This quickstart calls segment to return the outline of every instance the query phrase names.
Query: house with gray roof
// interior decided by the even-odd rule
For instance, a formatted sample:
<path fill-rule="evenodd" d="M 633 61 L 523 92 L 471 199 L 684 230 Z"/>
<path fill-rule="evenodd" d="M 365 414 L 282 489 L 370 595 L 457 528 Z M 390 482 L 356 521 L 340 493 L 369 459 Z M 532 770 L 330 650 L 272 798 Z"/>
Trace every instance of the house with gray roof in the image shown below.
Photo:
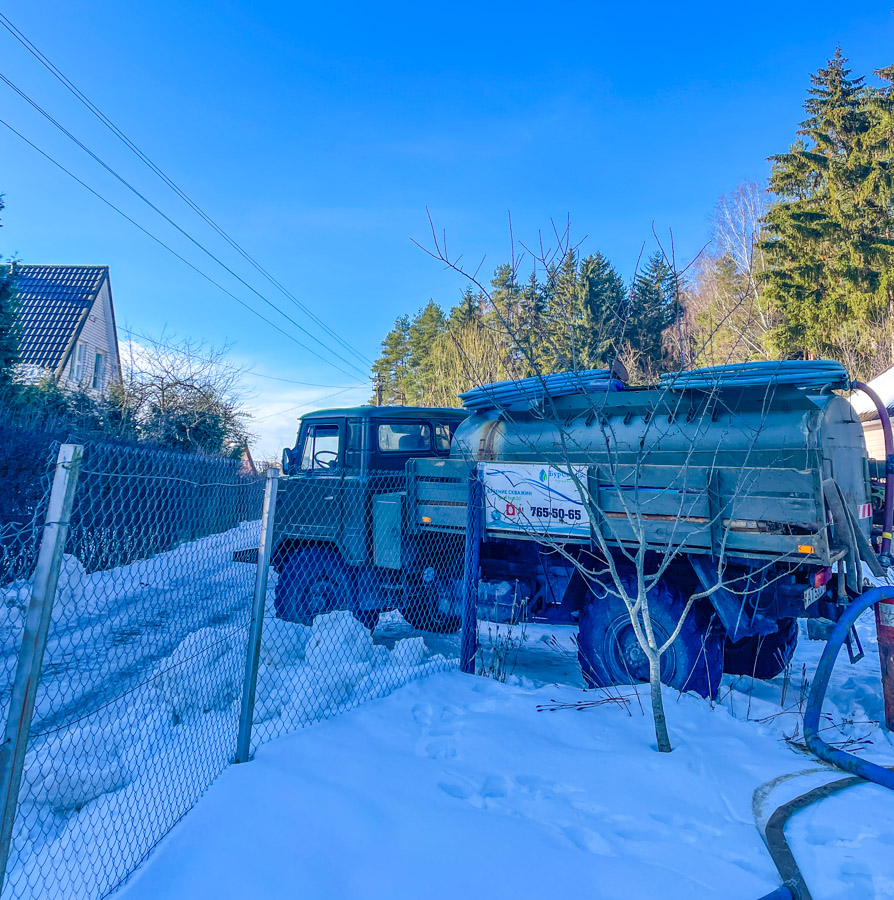
<path fill-rule="evenodd" d="M 48 374 L 57 380 L 61 386 L 99 396 L 107 395 L 110 385 L 121 378 L 120 360 L 108 266 L 24 265 L 12 262 L 11 269 L 14 276 L 17 312 L 20 328 L 20 376 L 24 380 L 34 380 Z"/>

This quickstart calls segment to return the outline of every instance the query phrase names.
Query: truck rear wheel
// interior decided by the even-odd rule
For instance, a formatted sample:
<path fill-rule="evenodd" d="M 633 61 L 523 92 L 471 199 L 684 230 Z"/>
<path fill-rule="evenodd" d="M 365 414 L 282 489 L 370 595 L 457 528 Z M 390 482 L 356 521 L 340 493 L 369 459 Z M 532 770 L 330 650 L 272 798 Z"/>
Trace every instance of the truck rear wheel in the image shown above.
<path fill-rule="evenodd" d="M 747 675 L 762 679 L 770 679 L 781 673 L 791 661 L 797 644 L 798 634 L 798 621 L 794 618 L 785 618 L 777 622 L 778 628 L 777 632 L 765 635 L 750 636 L 734 643 L 727 640 L 725 644 L 723 669 L 725 673 L 737 675 Z"/>
<path fill-rule="evenodd" d="M 274 602 L 276 617 L 306 625 L 311 625 L 315 616 L 338 610 L 352 610 L 354 593 L 352 573 L 336 553 L 328 548 L 312 547 L 290 554 L 283 563 L 275 591 Z"/>
<path fill-rule="evenodd" d="M 590 592 L 582 610 L 579 623 L 578 654 L 582 673 L 588 686 L 594 687 L 648 682 L 648 660 L 637 639 L 626 607 L 621 599 L 610 594 L 600 597 Z M 675 641 L 661 657 L 661 682 L 680 691 L 694 691 L 705 697 L 716 697 L 722 674 L 722 638 L 719 630 L 714 627 L 710 616 L 702 606 L 695 604 L 688 614 Z M 662 581 L 649 593 L 651 618 L 657 642 L 663 643 L 674 631 L 687 599 L 680 587 L 668 581 Z M 634 592 L 635 584 L 631 578 L 627 591 Z"/>

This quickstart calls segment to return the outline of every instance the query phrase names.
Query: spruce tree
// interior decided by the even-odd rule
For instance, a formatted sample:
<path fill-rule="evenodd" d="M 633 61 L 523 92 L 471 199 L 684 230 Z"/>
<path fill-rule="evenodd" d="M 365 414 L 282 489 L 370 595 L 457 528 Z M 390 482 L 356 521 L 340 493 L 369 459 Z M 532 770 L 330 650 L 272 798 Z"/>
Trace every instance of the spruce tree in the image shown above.
<path fill-rule="evenodd" d="M 635 361 L 644 377 L 649 378 L 662 369 L 664 356 L 663 341 L 665 330 L 675 322 L 679 313 L 677 306 L 677 277 L 661 252 L 657 250 L 648 260 L 643 270 L 637 274 L 630 289 L 624 333 L 626 341 L 634 352 Z"/>
<path fill-rule="evenodd" d="M 585 337 L 584 362 L 586 368 L 607 367 L 619 353 L 623 338 L 623 317 L 626 305 L 626 292 L 624 282 L 606 257 L 598 252 L 582 260 L 580 267 L 580 292 L 582 297 L 583 329 Z"/>
<path fill-rule="evenodd" d="M 482 314 L 483 299 L 480 294 L 476 294 L 470 284 L 465 289 L 459 302 L 450 312 L 448 323 L 452 330 L 457 330 L 467 325 L 480 322 Z"/>
<path fill-rule="evenodd" d="M 853 77 L 839 48 L 833 58 L 813 76 L 805 105 L 807 117 L 800 127 L 799 138 L 785 154 L 774 155 L 769 189 L 777 198 L 767 214 L 768 294 L 781 320 L 771 335 L 772 351 L 786 357 L 843 355 L 842 334 L 855 332 L 865 339 L 861 352 L 872 354 L 873 324 L 888 316 L 891 307 L 892 229 L 890 177 L 892 153 L 890 126 L 885 127 L 888 91 L 867 88 L 862 77 Z"/>

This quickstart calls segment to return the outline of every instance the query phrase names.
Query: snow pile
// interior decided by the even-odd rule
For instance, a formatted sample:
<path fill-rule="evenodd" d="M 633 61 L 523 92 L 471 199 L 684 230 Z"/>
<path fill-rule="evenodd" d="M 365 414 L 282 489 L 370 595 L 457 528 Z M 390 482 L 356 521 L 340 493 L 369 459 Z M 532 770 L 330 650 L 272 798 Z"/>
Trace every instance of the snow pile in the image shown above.
<path fill-rule="evenodd" d="M 39 747 L 38 751 L 27 758 L 20 795 L 22 801 L 46 804 L 56 811 L 78 810 L 101 795 L 118 790 L 128 782 L 129 776 L 122 760 L 118 745 L 110 734 L 99 727 L 89 726 L 53 736 Z"/>
<path fill-rule="evenodd" d="M 261 659 L 269 666 L 281 666 L 290 664 L 303 659 L 306 645 L 312 628 L 268 615 L 265 619 L 262 632 L 262 640 Z"/>
<path fill-rule="evenodd" d="M 241 685 L 241 672 L 238 665 L 239 645 L 245 640 L 242 631 L 228 633 L 216 628 L 203 628 L 189 635 L 177 648 L 171 656 L 158 665 L 158 674 L 154 685 L 171 711 L 174 725 L 191 715 L 224 709 L 234 704 Z"/>
<path fill-rule="evenodd" d="M 455 665 L 437 653 L 431 657 L 422 638 L 408 638 L 396 641 L 391 651 L 373 641 L 371 632 L 348 611 L 337 611 L 316 617 L 311 627 L 283 621 L 268 615 L 262 634 L 262 663 L 259 667 L 255 722 L 264 724 L 255 733 L 256 744 L 300 726 L 348 709 L 370 699 L 383 696 L 415 678 Z"/>
<path fill-rule="evenodd" d="M 802 637 L 791 672 L 767 682 L 725 677 L 722 702 L 713 705 L 693 695 L 665 694 L 674 753 L 657 754 L 646 688 L 582 692 L 579 687 L 549 683 L 557 670 L 543 649 L 552 642 L 555 657 L 570 657 L 573 629 L 530 625 L 520 664 L 504 683 L 452 673 L 409 684 L 384 700 L 261 747 L 251 765 L 228 770 L 117 896 L 124 900 L 147 900 L 165 893 L 204 900 L 301 894 L 318 900 L 452 898 L 474 886 L 475 895 L 499 897 L 576 897 L 684 900 L 696 896 L 754 899 L 778 887 L 779 879 L 756 825 L 783 801 L 843 774 L 820 764 L 790 741 L 800 718 L 802 665 L 810 678 L 823 645 Z M 894 896 L 894 866 L 890 861 L 894 806 L 890 793 L 867 784 L 795 815 L 786 832 L 816 900 Z M 867 658 L 851 668 L 845 659 L 837 665 L 826 712 L 843 734 L 855 738 L 867 731 L 857 716 L 881 714 L 878 668 L 870 617 L 858 623 Z M 890 736 L 876 727 L 871 752 L 890 764 L 894 759 Z M 418 646 L 414 637 L 393 647 L 388 666 Z M 461 835 L 462 864 L 445 864 L 444 847 L 456 847 Z"/>

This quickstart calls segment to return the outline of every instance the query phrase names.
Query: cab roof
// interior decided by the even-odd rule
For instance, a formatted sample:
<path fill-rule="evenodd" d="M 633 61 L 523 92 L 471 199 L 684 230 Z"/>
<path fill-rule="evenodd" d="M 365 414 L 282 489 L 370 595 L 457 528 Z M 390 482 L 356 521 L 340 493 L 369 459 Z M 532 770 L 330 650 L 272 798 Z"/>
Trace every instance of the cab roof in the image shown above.
<path fill-rule="evenodd" d="M 347 408 L 334 408 L 312 411 L 300 417 L 300 421 L 322 418 L 330 418 L 334 417 L 345 418 L 388 419 L 463 420 L 469 415 L 467 410 L 451 407 L 436 408 L 432 407 L 388 406 L 359 406 Z"/>

